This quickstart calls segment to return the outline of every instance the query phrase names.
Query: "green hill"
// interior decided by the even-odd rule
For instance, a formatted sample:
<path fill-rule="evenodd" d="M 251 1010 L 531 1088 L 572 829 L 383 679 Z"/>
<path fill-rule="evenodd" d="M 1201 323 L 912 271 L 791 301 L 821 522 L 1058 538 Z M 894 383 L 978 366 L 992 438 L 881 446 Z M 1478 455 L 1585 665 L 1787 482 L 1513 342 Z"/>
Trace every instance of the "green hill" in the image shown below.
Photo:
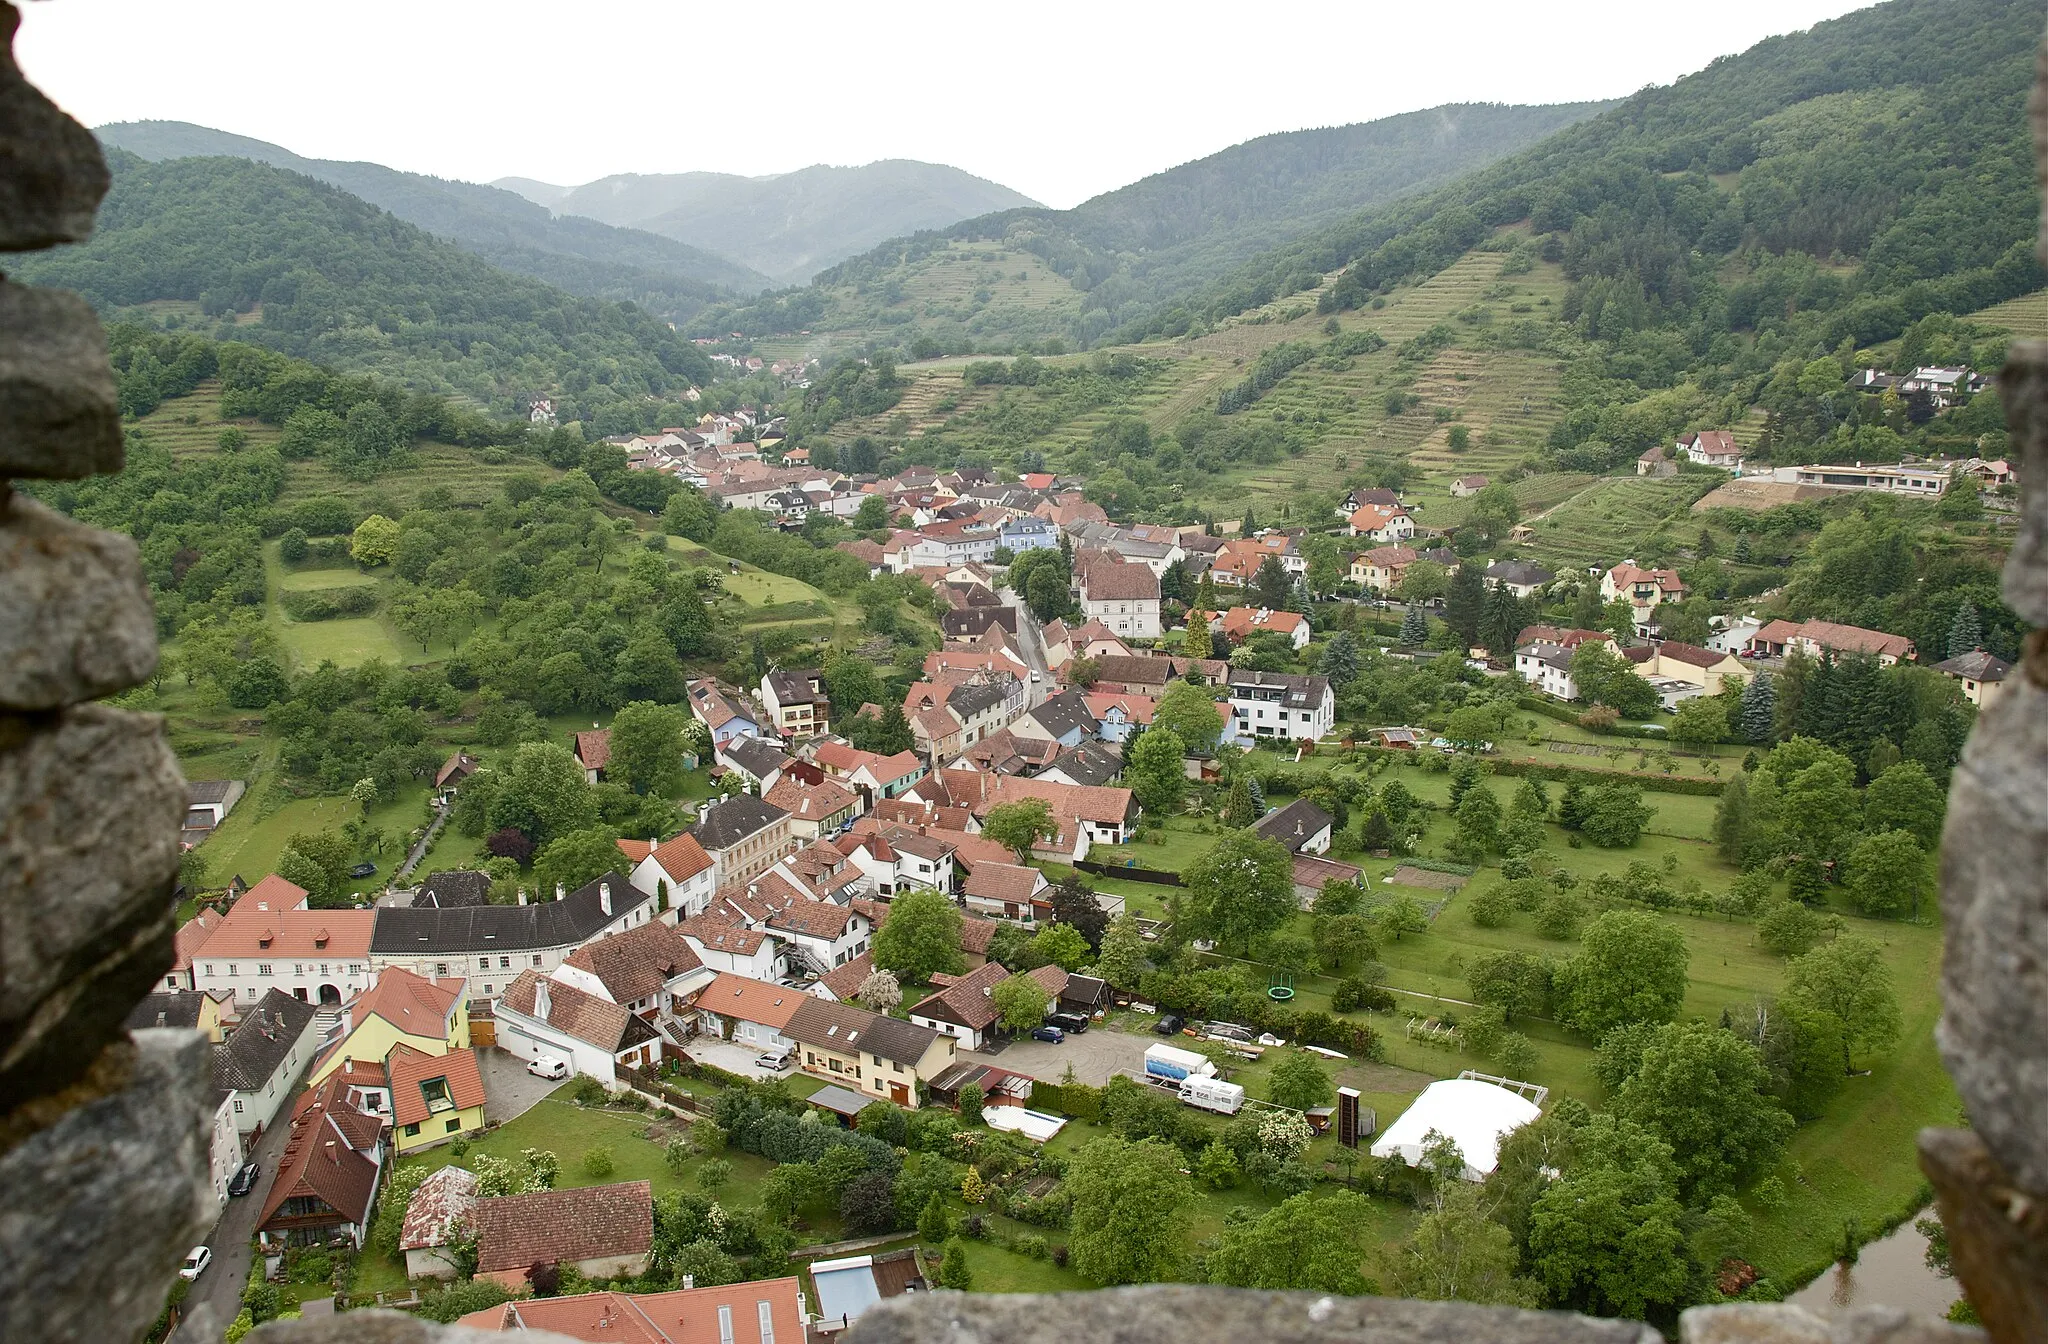
<path fill-rule="evenodd" d="M 723 173 L 621 174 L 571 188 L 510 177 L 500 184 L 563 216 L 582 215 L 611 224 L 645 230 L 731 257 L 788 284 L 805 282 L 821 269 L 893 237 L 1035 203 L 1011 189 L 952 167 L 909 160 L 885 160 L 855 167 L 815 165 L 790 173 L 752 178 Z"/>
<path fill-rule="evenodd" d="M 1443 183 L 1608 107 L 1605 103 L 1545 106 L 1453 105 L 1347 126 L 1263 136 L 1091 199 L 1071 210 L 1016 209 L 978 217 L 923 235 L 900 237 L 818 276 L 811 286 L 705 318 L 706 330 L 739 330 L 762 336 L 802 328 L 880 335 L 908 349 L 921 339 L 946 352 L 1003 348 L 1005 341 L 1091 341 L 1121 323 L 1203 285 L 1257 253 L 1363 207 Z"/>
<path fill-rule="evenodd" d="M 586 297 L 632 301 L 673 321 L 688 318 L 723 291 L 748 293 L 767 287 L 767 276 L 672 238 L 575 216 L 558 217 L 515 191 L 398 171 L 373 163 L 307 159 L 274 144 L 183 122 L 146 121 L 112 124 L 96 129 L 102 142 L 149 160 L 229 156 L 265 163 L 329 183 L 511 271 L 540 279 Z"/>
<path fill-rule="evenodd" d="M 108 153 L 114 180 L 91 241 L 20 260 L 19 279 L 77 289 L 106 314 L 138 314 L 175 326 L 240 315 L 231 335 L 344 371 L 380 373 L 417 391 L 460 395 L 497 414 L 522 415 L 531 396 L 552 395 L 561 420 L 580 419 L 609 434 L 678 412 L 681 392 L 712 378 L 711 364 L 671 329 L 634 305 L 581 297 L 503 270 L 324 182 L 242 158 L 190 158 L 151 163 L 117 150 Z"/>

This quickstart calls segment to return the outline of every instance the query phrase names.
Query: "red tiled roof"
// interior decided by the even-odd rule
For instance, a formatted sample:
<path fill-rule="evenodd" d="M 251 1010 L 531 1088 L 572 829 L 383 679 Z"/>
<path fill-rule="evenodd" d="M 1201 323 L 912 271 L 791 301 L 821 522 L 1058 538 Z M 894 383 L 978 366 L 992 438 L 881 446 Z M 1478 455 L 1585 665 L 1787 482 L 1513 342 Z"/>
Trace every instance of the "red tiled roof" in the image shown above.
<path fill-rule="evenodd" d="M 610 730 L 588 730 L 575 733 L 575 755 L 586 769 L 604 770 L 608 764 L 610 751 Z"/>
<path fill-rule="evenodd" d="M 616 1003 L 631 1004 L 657 994 L 671 979 L 703 966 L 700 959 L 679 930 L 657 919 L 628 930 L 611 935 L 574 950 L 566 959 L 567 963 L 595 975 Z"/>
<path fill-rule="evenodd" d="M 1730 659 L 1733 655 L 1677 641 L 1668 640 L 1656 645 L 1657 655 L 1679 662 L 1703 668 L 1713 668 Z"/>
<path fill-rule="evenodd" d="M 982 899 L 1020 905 L 1027 904 L 1043 882 L 1043 875 L 1038 869 L 1019 866 L 1013 863 L 984 863 L 977 865 L 963 886 L 966 895 Z"/>
<path fill-rule="evenodd" d="M 719 1323 L 721 1307 L 732 1322 L 732 1344 L 792 1344 L 801 1344 L 805 1336 L 797 1278 L 783 1278 L 647 1294 L 629 1294 L 605 1291 L 564 1297 L 519 1299 L 460 1317 L 458 1325 L 485 1331 L 539 1331 L 596 1344 L 725 1344 Z M 770 1330 L 765 1336 L 760 1329 L 760 1306 L 766 1303 L 770 1313 Z"/>
<path fill-rule="evenodd" d="M 826 901 L 806 900 L 790 906 L 771 916 L 767 922 L 770 928 L 827 940 L 836 940 L 845 934 L 849 922 L 859 916 L 851 908 Z"/>
<path fill-rule="evenodd" d="M 178 972 L 188 971 L 191 967 L 193 954 L 212 934 L 218 927 L 221 917 L 216 911 L 202 909 L 177 930 L 174 939 L 174 959 L 172 970 Z"/>
<path fill-rule="evenodd" d="M 1159 579 L 1147 565 L 1130 563 L 1116 564 L 1098 562 L 1090 566 L 1079 582 L 1084 601 L 1124 600 L 1157 601 L 1161 596 Z"/>
<path fill-rule="evenodd" d="M 375 918 L 374 910 L 303 910 L 292 908 L 305 899 L 307 892 L 273 873 L 260 881 L 236 902 L 194 954 L 212 958 L 246 958 L 263 954 L 279 958 L 367 960 Z"/>
<path fill-rule="evenodd" d="M 950 985 L 918 1002 L 910 1011 L 913 1017 L 922 1017 L 958 1024 L 978 1031 L 994 1023 L 999 1014 L 992 1001 L 992 989 L 1010 977 L 1010 972 L 998 963 L 989 962 L 953 981 Z"/>
<path fill-rule="evenodd" d="M 712 867 L 712 859 L 693 835 L 685 832 L 657 845 L 650 841 L 622 839 L 617 841 L 618 847 L 636 866 L 651 854 L 672 884 L 678 884 Z"/>
<path fill-rule="evenodd" d="M 431 980 L 399 967 L 389 967 L 380 972 L 374 985 L 350 1003 L 348 1013 L 351 1029 L 358 1029 L 372 1016 L 378 1016 L 408 1035 L 439 1038 L 446 1036 L 450 1014 L 463 995 L 467 981 L 460 977 Z"/>
<path fill-rule="evenodd" d="M 546 1191 L 476 1201 L 471 1217 L 478 1244 L 478 1272 L 524 1270 L 537 1263 L 557 1263 L 643 1254 L 651 1248 L 653 1229 L 651 1184 L 644 1180 L 607 1185 Z"/>
<path fill-rule="evenodd" d="M 743 927 L 733 915 L 720 911 L 709 911 L 678 923 L 678 931 L 702 944 L 707 952 L 715 951 L 738 956 L 752 956 L 769 937 L 763 930 Z"/>
<path fill-rule="evenodd" d="M 635 1019 L 626 1008 L 562 982 L 545 977 L 528 969 L 507 986 L 498 1001 L 499 1008 L 544 1021 L 550 1026 L 588 1044 L 611 1053 L 619 1052 Z M 545 982 L 549 1008 L 544 1016 L 536 1011 L 539 987 Z"/>
<path fill-rule="evenodd" d="M 437 1057 L 402 1045 L 394 1050 L 387 1061 L 395 1125 L 425 1124 L 434 1114 L 424 1091 L 427 1084 L 442 1080 L 456 1111 L 484 1106 L 486 1098 L 476 1052 L 472 1049 L 455 1050 Z"/>
<path fill-rule="evenodd" d="M 819 822 L 837 815 L 855 806 L 859 800 L 854 794 L 829 780 L 808 784 L 786 773 L 765 796 L 765 801 L 788 812 L 793 820 Z"/>
<path fill-rule="evenodd" d="M 697 996 L 696 1006 L 723 1016 L 758 1023 L 780 1031 L 806 997 L 801 991 L 729 974 L 721 974 Z"/>
<path fill-rule="evenodd" d="M 1221 627 L 1225 633 L 1240 639 L 1261 630 L 1271 630 L 1291 635 L 1298 628 L 1307 624 L 1307 618 L 1297 613 L 1241 606 L 1228 609 L 1221 618 Z"/>
<path fill-rule="evenodd" d="M 340 1214 L 343 1219 L 358 1226 L 367 1224 L 379 1174 L 378 1164 L 358 1149 L 327 1104 L 316 1102 L 293 1117 L 291 1134 L 257 1222 L 259 1229 L 269 1224 L 289 1198 L 306 1197 L 318 1199 Z"/>
<path fill-rule="evenodd" d="M 1070 977 L 1068 972 L 1056 965 L 1049 965 L 1036 968 L 1024 974 L 1047 991 L 1048 995 L 1055 1001 L 1063 994 L 1067 987 Z"/>

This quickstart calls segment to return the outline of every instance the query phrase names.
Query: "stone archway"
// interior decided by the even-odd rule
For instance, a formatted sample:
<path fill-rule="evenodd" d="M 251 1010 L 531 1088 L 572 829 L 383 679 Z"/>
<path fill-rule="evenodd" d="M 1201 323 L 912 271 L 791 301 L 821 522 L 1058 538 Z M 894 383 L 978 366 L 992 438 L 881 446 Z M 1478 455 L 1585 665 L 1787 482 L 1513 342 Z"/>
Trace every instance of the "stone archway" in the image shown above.
<path fill-rule="evenodd" d="M 343 996 L 336 985 L 329 983 L 323 983 L 318 990 L 318 1002 L 324 1006 L 338 1006 L 342 1001 Z"/>

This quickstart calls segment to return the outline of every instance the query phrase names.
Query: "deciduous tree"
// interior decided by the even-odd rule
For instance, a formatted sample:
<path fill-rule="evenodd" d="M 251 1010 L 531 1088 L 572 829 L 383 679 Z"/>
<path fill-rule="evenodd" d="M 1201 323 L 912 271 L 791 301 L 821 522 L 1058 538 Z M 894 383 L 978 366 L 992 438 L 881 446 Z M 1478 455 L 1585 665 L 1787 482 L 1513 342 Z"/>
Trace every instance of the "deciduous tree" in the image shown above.
<path fill-rule="evenodd" d="M 1341 1191 L 1323 1198 L 1305 1193 L 1292 1196 L 1259 1217 L 1226 1225 L 1219 1245 L 1208 1259 L 1213 1282 L 1236 1287 L 1357 1295 L 1371 1290 L 1362 1268 L 1365 1235 L 1371 1215 L 1370 1203 L 1360 1195 Z"/>
<path fill-rule="evenodd" d="M 1182 872 L 1188 896 L 1188 912 L 1197 928 L 1214 940 L 1248 949 L 1253 940 L 1281 926 L 1297 909 L 1293 892 L 1292 859 L 1283 846 L 1244 830 L 1227 834 Z"/>
<path fill-rule="evenodd" d="M 1020 863 L 1028 862 L 1032 849 L 1040 838 L 1050 836 L 1054 829 L 1049 807 L 1043 800 L 1033 798 L 1000 805 L 990 810 L 982 823 L 982 835 L 991 842 L 1004 845 L 1017 853 Z"/>
<path fill-rule="evenodd" d="M 1686 990 L 1689 950 L 1679 931 L 1657 916 L 1635 911 L 1615 910 L 1601 915 L 1585 929 L 1580 952 L 1557 969 L 1554 985 L 1562 1020 L 1596 1038 L 1617 1025 L 1633 1022 L 1667 1022 L 1676 1019 Z"/>
<path fill-rule="evenodd" d="M 874 964 L 910 981 L 924 982 L 935 972 L 958 974 L 965 968 L 960 949 L 961 911 L 941 892 L 927 888 L 914 888 L 897 896 L 890 905 L 887 918 L 875 932 L 871 950 Z"/>
<path fill-rule="evenodd" d="M 1176 733 L 1155 725 L 1152 729 L 1140 735 L 1129 748 L 1124 772 L 1125 782 L 1147 812 L 1162 818 L 1176 814 L 1186 793 L 1187 783 L 1184 767 L 1185 747 Z"/>
<path fill-rule="evenodd" d="M 1293 1050 L 1285 1052 L 1268 1077 L 1268 1097 L 1277 1104 L 1301 1111 L 1328 1104 L 1334 1098 L 1334 1087 L 1327 1072 L 1312 1055 L 1302 1051 Z"/>
<path fill-rule="evenodd" d="M 1002 1026 L 1014 1032 L 1027 1032 L 1040 1025 L 1044 1020 L 1050 999 L 1048 991 L 1028 975 L 1014 975 L 995 986 L 991 998 Z"/>
<path fill-rule="evenodd" d="M 1695 1022 L 1660 1026 L 1645 1045 L 1638 1066 L 1615 1098 L 1615 1114 L 1643 1125 L 1670 1145 L 1679 1174 L 1679 1196 L 1695 1208 L 1714 1195 L 1730 1192 L 1748 1175 L 1773 1165 L 1794 1124 L 1769 1091 L 1771 1080 L 1758 1048 L 1729 1031 Z"/>
<path fill-rule="evenodd" d="M 1880 1052 L 1894 1045 L 1903 1025 L 1890 971 L 1878 944 L 1867 938 L 1849 935 L 1793 959 L 1780 1001 L 1822 1015 L 1821 1028 L 1838 1045 L 1844 1074 L 1854 1073 L 1854 1056 Z"/>
<path fill-rule="evenodd" d="M 1064 1182 L 1071 1203 L 1069 1252 L 1073 1269 L 1099 1286 L 1170 1280 L 1186 1256 L 1187 1245 L 1187 1210 L 1194 1198 L 1193 1186 L 1181 1170 L 1184 1159 L 1177 1148 L 1153 1138 L 1134 1143 L 1110 1135 L 1090 1141 L 1071 1158 Z"/>

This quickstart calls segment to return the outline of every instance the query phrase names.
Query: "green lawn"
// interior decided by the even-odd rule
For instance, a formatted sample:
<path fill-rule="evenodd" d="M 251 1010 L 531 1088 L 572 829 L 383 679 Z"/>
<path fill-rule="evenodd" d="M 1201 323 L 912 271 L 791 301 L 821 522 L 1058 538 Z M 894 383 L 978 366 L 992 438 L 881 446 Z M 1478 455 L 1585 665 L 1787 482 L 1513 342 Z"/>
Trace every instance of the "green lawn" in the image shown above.
<path fill-rule="evenodd" d="M 328 567 L 308 569 L 279 568 L 272 571 L 273 579 L 279 589 L 286 591 L 307 591 L 346 587 L 373 586 L 379 582 L 378 576 L 350 567 Z M 266 548 L 273 553 L 275 548 Z"/>
<path fill-rule="evenodd" d="M 424 660 L 412 654 L 380 618 L 372 616 L 303 623 L 278 619 L 279 637 L 300 667 L 316 666 L 323 661 L 333 661 L 337 666 L 350 667 L 379 658 L 399 666 Z"/>

